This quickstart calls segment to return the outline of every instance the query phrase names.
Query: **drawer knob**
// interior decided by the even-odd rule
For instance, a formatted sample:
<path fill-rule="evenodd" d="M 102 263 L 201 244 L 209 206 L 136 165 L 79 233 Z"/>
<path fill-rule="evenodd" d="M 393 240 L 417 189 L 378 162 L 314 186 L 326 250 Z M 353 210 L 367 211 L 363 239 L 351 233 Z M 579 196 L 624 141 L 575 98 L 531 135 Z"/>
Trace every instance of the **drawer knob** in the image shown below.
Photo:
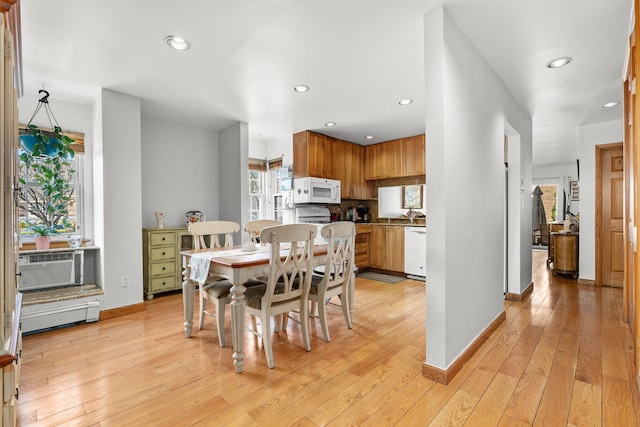
<path fill-rule="evenodd" d="M 167 239 L 163 237 L 162 240 L 165 241 Z"/>
<path fill-rule="evenodd" d="M 162 255 L 165 255 L 166 253 L 167 252 L 163 252 Z"/>
<path fill-rule="evenodd" d="M 166 267 L 163 267 L 162 270 L 166 270 Z"/>

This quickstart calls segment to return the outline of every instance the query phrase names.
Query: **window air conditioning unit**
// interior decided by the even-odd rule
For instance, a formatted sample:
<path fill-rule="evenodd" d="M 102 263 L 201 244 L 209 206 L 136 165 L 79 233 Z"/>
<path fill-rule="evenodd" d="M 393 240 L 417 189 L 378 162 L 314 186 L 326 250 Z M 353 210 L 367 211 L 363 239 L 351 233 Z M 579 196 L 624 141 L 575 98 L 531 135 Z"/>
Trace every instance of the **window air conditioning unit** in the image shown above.
<path fill-rule="evenodd" d="M 53 253 L 22 255 L 19 256 L 19 270 L 21 274 L 19 281 L 19 290 L 24 291 L 70 285 L 76 284 L 76 265 L 75 254 L 72 252 L 61 252 L 59 253 Z"/>

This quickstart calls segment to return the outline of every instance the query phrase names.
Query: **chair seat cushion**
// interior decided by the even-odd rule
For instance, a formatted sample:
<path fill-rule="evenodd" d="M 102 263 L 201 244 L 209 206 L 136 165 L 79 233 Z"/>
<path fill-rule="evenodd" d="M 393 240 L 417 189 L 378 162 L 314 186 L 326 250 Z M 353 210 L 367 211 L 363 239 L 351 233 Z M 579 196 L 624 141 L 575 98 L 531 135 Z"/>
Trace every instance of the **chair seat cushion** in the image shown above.
<path fill-rule="evenodd" d="M 264 295 L 266 291 L 266 283 L 265 283 L 247 287 L 245 294 L 245 299 L 247 306 L 256 309 L 261 309 L 261 300 Z M 279 283 L 276 285 L 275 294 L 283 293 L 284 288 L 284 284 Z"/>
<path fill-rule="evenodd" d="M 258 277 L 256 278 L 252 278 L 247 280 L 244 284 L 245 287 L 250 287 L 258 285 L 264 285 L 268 282 L 266 277 Z"/>
<path fill-rule="evenodd" d="M 224 279 L 219 281 L 208 284 L 205 285 L 203 289 L 208 295 L 213 297 L 219 299 L 227 297 L 232 286 L 231 281 Z"/>
<path fill-rule="evenodd" d="M 230 290 L 232 286 L 231 281 L 224 279 L 217 282 L 205 285 L 204 289 L 207 293 L 209 295 L 218 299 L 230 297 Z M 256 286 L 265 286 L 266 282 L 257 278 L 252 278 L 243 284 L 246 288 L 250 288 Z"/>

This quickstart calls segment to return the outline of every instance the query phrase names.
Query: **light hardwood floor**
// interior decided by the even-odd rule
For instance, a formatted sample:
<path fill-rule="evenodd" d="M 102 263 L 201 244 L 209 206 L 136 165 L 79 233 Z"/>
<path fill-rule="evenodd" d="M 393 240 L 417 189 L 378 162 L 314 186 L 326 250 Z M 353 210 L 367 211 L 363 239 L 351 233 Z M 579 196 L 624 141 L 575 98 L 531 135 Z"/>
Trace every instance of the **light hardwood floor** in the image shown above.
<path fill-rule="evenodd" d="M 190 340 L 183 337 L 181 295 L 167 295 L 147 302 L 147 311 L 98 322 L 24 337 L 18 416 L 20 425 L 138 426 L 222 426 L 345 426 L 349 425 L 388 426 L 466 425 L 473 426 L 553 426 L 576 425 L 637 426 L 640 420 L 640 399 L 630 380 L 632 349 L 630 328 L 622 321 L 622 294 L 620 289 L 577 286 L 572 279 L 551 276 L 545 265 L 546 252 L 533 250 L 535 290 L 524 302 L 504 302 L 507 318 L 448 386 L 435 383 L 420 375 L 425 356 L 425 284 L 410 279 L 393 285 L 359 279 L 356 288 L 356 310 L 353 330 L 345 329 L 339 308 L 330 308 L 332 343 L 324 343 L 318 321 L 314 322 L 311 353 L 304 352 L 299 325 L 290 321 L 288 330 L 274 335 L 275 369 L 268 369 L 259 340 L 246 333 L 247 358 L 243 374 L 233 373 L 230 348 L 220 349 L 211 318 Z M 226 333 L 230 336 L 228 315 Z"/>

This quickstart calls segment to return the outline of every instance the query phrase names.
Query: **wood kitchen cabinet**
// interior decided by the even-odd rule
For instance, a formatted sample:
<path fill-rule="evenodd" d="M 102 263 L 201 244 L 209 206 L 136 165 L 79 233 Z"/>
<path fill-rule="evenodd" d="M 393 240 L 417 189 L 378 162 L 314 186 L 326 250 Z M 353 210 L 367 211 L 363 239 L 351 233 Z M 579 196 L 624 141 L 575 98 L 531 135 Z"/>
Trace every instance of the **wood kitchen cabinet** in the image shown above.
<path fill-rule="evenodd" d="M 345 152 L 346 158 L 349 163 L 345 162 L 345 179 L 348 183 L 347 191 L 343 190 L 343 198 L 360 200 L 363 199 L 369 199 L 374 197 L 374 186 L 372 182 L 368 182 L 364 177 L 365 159 L 365 147 L 356 144 L 344 143 L 348 146 Z"/>
<path fill-rule="evenodd" d="M 303 131 L 293 135 L 294 178 L 310 176 L 331 179 L 341 180 L 341 198 L 346 199 L 365 199 L 373 197 L 373 185 L 364 179 L 364 172 L 365 154 L 364 147 L 334 138 L 308 131 Z"/>
<path fill-rule="evenodd" d="M 369 259 L 369 239 L 372 228 L 372 226 L 368 224 L 364 225 L 356 225 L 355 250 L 355 265 L 360 269 L 366 268 L 370 266 Z"/>
<path fill-rule="evenodd" d="M 365 147 L 365 156 L 366 162 L 365 179 L 369 180 L 402 177 L 402 163 L 403 159 L 402 152 L 402 140 L 395 140 L 382 143 L 370 145 Z"/>
<path fill-rule="evenodd" d="M 294 177 L 325 177 L 325 150 L 326 136 L 307 131 L 297 133 L 293 135 L 293 141 Z"/>
<path fill-rule="evenodd" d="M 417 176 L 425 174 L 425 135 L 418 135 L 411 137 L 370 145 L 365 147 L 366 168 L 365 169 L 365 179 L 370 180 L 405 177 Z"/>
<path fill-rule="evenodd" d="M 369 244 L 369 261 L 371 267 L 386 270 L 397 272 L 404 272 L 404 226 L 388 225 L 372 225 Z"/>
<path fill-rule="evenodd" d="M 402 161 L 403 169 L 403 175 L 406 176 L 426 175 L 425 150 L 425 135 L 418 135 L 408 138 L 402 138 L 403 163 Z"/>

